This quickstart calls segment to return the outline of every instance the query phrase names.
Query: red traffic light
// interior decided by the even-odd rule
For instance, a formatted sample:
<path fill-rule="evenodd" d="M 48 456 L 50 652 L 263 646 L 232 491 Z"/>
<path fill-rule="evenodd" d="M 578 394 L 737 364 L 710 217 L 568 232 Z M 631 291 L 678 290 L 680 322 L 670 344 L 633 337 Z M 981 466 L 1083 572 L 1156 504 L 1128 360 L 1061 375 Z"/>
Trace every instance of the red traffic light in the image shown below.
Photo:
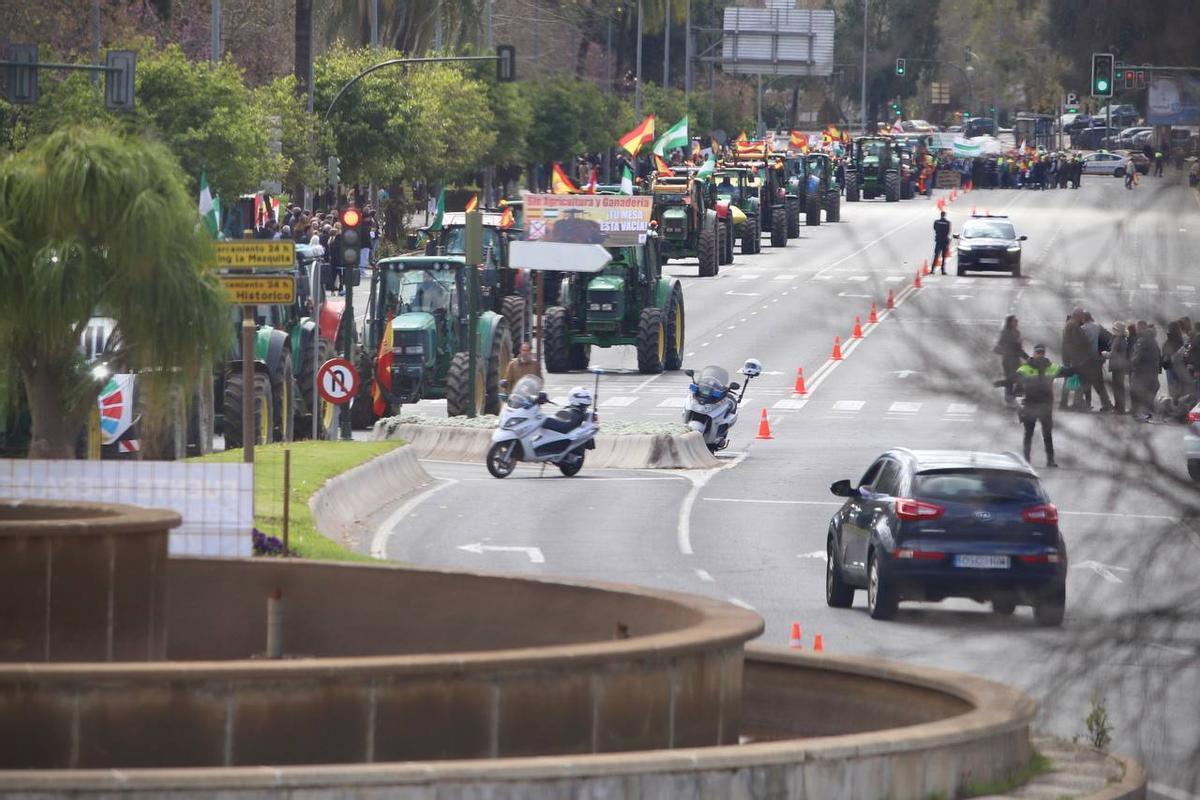
<path fill-rule="evenodd" d="M 342 226 L 352 228 L 358 226 L 361 220 L 361 215 L 355 208 L 350 208 L 343 211 L 341 217 Z"/>

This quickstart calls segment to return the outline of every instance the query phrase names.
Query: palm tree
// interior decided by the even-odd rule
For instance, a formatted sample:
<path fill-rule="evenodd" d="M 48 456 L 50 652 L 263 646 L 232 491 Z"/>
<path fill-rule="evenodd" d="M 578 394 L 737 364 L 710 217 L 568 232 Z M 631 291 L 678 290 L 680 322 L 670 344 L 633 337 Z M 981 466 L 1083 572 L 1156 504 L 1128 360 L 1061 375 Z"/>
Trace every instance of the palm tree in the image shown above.
<path fill-rule="evenodd" d="M 185 180 L 173 155 L 157 143 L 104 130 L 73 128 L 56 132 L 0 163 L 0 340 L 0 371 L 17 374 L 25 388 L 31 415 L 31 458 L 73 458 L 77 438 L 101 387 L 84 364 L 79 349 L 81 333 L 97 309 L 119 320 L 124 360 L 132 367 L 171 381 L 175 375 L 197 374 L 199 365 L 225 343 L 229 305 L 214 273 L 212 248 L 198 224 L 197 206 L 184 189 Z"/>

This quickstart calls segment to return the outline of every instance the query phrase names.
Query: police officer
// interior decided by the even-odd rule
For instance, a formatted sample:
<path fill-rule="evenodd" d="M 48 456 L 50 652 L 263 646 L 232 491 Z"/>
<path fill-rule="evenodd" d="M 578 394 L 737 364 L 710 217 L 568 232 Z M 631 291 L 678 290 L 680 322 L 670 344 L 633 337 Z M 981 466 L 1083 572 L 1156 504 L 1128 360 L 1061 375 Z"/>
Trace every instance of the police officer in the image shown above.
<path fill-rule="evenodd" d="M 945 266 L 945 253 L 949 247 L 951 236 L 951 224 L 946 217 L 946 212 L 942 211 L 939 218 L 933 224 L 935 238 L 934 253 L 931 265 L 931 273 L 935 271 L 940 259 L 942 275 L 946 275 Z"/>
<path fill-rule="evenodd" d="M 1161 177 L 1163 174 L 1163 170 L 1165 159 L 1165 155 L 1164 151 L 1167 146 L 1164 141 L 1154 153 L 1155 177 Z"/>
<path fill-rule="evenodd" d="M 1036 344 L 1033 350 L 1033 356 L 1016 371 L 1024 391 L 1024 404 L 1019 413 L 1019 418 L 1024 427 L 1023 449 L 1026 461 L 1030 461 L 1033 435 L 1037 423 L 1041 423 L 1043 441 L 1048 467 L 1057 467 L 1054 457 L 1053 428 L 1054 380 L 1065 376 L 1063 369 L 1045 357 L 1045 344 Z"/>

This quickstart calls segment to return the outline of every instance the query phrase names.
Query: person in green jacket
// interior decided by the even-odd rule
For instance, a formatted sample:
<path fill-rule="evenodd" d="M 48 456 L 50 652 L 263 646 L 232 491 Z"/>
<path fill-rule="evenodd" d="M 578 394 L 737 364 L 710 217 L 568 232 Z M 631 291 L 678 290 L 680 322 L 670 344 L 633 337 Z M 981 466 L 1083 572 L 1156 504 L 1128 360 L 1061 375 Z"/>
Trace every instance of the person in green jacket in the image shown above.
<path fill-rule="evenodd" d="M 1033 350 L 1033 356 L 1016 370 L 1024 390 L 1024 404 L 1018 416 L 1024 427 L 1024 454 L 1026 461 L 1030 461 L 1033 435 L 1036 425 L 1040 422 L 1048 467 L 1057 467 L 1054 456 L 1053 430 L 1054 380 L 1066 376 L 1062 367 L 1050 361 L 1045 355 L 1046 349 L 1044 344 L 1036 344 Z"/>

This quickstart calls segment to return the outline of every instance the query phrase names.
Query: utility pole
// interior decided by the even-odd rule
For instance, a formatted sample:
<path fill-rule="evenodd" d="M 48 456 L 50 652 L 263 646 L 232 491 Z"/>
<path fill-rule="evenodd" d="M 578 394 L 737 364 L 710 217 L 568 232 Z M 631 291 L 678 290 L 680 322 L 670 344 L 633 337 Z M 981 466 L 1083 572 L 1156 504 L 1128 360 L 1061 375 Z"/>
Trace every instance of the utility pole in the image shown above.
<path fill-rule="evenodd" d="M 669 89 L 670 85 L 670 42 L 671 20 L 671 0 L 665 0 L 665 9 L 664 32 L 663 83 L 662 85 L 664 89 Z"/>
<path fill-rule="evenodd" d="M 373 50 L 377 51 L 380 47 L 379 36 L 379 0 L 371 0 L 370 15 L 370 25 L 371 45 Z M 491 48 L 490 39 L 487 46 Z M 490 11 L 490 3 L 489 5 L 489 13 Z"/>
<path fill-rule="evenodd" d="M 862 59 L 861 90 L 861 115 L 862 133 L 864 136 L 868 134 L 867 127 L 867 110 L 866 101 L 867 91 L 866 87 L 867 81 L 867 45 L 868 39 L 867 32 L 868 0 L 863 0 L 863 36 Z"/>
<path fill-rule="evenodd" d="M 100 56 L 102 43 L 100 0 L 93 0 L 92 8 L 93 38 L 93 63 L 100 64 L 101 62 Z M 100 73 L 95 71 L 92 75 L 93 85 L 99 87 Z"/>
<path fill-rule="evenodd" d="M 637 37 L 636 56 L 635 95 L 635 117 L 641 118 L 642 71 L 642 8 L 643 0 L 638 0 L 637 5 L 637 14 L 636 33 Z"/>
<path fill-rule="evenodd" d="M 221 58 L 220 35 L 220 17 L 221 9 L 220 0 L 212 0 L 211 5 L 211 34 L 212 38 L 211 49 L 211 61 L 215 64 L 220 62 Z"/>
<path fill-rule="evenodd" d="M 685 72 L 684 81 L 685 103 L 692 90 L 692 51 L 693 53 L 691 26 L 691 0 L 686 0 L 685 35 Z"/>

